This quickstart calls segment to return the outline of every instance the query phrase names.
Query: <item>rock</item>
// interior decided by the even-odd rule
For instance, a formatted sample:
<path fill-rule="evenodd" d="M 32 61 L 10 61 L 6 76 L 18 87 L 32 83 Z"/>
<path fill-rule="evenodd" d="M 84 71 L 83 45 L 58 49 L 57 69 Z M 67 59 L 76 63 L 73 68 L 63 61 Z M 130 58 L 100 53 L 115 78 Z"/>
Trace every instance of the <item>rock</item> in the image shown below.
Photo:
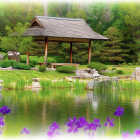
<path fill-rule="evenodd" d="M 36 67 L 32 67 L 31 70 L 39 71 L 38 70 L 40 69 Z"/>
<path fill-rule="evenodd" d="M 0 85 L 0 91 L 2 91 L 3 87 L 4 86 Z"/>
<path fill-rule="evenodd" d="M 138 81 L 140 81 L 140 67 L 136 67 L 138 68 L 135 68 L 135 70 L 132 74 L 131 76 L 131 80 L 134 79 Z"/>
<path fill-rule="evenodd" d="M 77 77 L 82 78 L 86 78 L 84 79 L 89 78 L 93 78 L 95 74 L 96 77 L 98 75 L 99 76 L 98 72 L 94 69 L 87 68 L 89 69 L 80 69 L 76 70 L 75 74 L 76 74 Z"/>
<path fill-rule="evenodd" d="M 32 78 L 32 81 L 35 82 L 39 82 L 40 78 Z"/>
<path fill-rule="evenodd" d="M 0 80 L 0 84 L 3 83 L 3 80 Z"/>
<path fill-rule="evenodd" d="M 46 68 L 46 71 L 56 71 L 56 69 L 54 68 Z"/>
<path fill-rule="evenodd" d="M 32 82 L 32 88 L 41 88 L 40 83 L 38 82 Z"/>
<path fill-rule="evenodd" d="M 13 51 L 15 52 L 12 51 L 8 51 L 7 54 L 9 60 L 17 60 L 15 61 L 20 62 L 20 53 L 18 52 Z"/>
<path fill-rule="evenodd" d="M 97 78 L 98 83 L 99 82 L 106 81 L 110 81 L 112 79 L 108 76 L 101 76 Z"/>
<path fill-rule="evenodd" d="M 4 55 L 2 54 L 0 54 L 0 60 L 4 60 Z"/>
<path fill-rule="evenodd" d="M 99 72 L 95 72 L 93 75 L 93 77 L 99 77 L 101 75 L 97 73 Z"/>
<path fill-rule="evenodd" d="M 0 70 L 16 70 L 18 69 L 13 69 L 11 65 L 10 67 L 5 68 L 1 68 L 0 66 Z"/>

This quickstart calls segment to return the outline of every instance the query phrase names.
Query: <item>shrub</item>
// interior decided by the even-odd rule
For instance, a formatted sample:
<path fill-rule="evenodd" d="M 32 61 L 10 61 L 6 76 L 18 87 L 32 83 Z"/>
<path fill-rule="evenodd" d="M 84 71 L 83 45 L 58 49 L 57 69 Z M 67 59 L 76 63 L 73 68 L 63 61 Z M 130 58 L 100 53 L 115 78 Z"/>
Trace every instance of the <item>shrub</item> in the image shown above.
<path fill-rule="evenodd" d="M 112 68 L 112 71 L 116 70 L 116 68 Z"/>
<path fill-rule="evenodd" d="M 45 72 L 46 70 L 46 66 L 40 66 L 39 68 L 39 72 Z"/>
<path fill-rule="evenodd" d="M 107 69 L 106 65 L 99 62 L 92 62 L 88 64 L 88 67 L 94 69 L 96 69 L 98 71 L 106 70 Z"/>
<path fill-rule="evenodd" d="M 76 69 L 76 67 L 72 66 L 59 66 L 61 67 L 57 67 L 56 69 L 58 72 L 67 73 L 73 73 Z"/>
<path fill-rule="evenodd" d="M 14 62 L 15 63 L 17 62 L 13 60 L 2 60 L 0 63 L 0 67 L 5 68 L 10 67 L 8 66 L 13 66 Z"/>
<path fill-rule="evenodd" d="M 23 63 L 17 62 L 13 64 L 13 68 L 17 69 L 30 70 L 31 67 Z"/>
<path fill-rule="evenodd" d="M 116 73 L 119 74 L 123 74 L 123 71 L 121 70 L 117 70 Z"/>

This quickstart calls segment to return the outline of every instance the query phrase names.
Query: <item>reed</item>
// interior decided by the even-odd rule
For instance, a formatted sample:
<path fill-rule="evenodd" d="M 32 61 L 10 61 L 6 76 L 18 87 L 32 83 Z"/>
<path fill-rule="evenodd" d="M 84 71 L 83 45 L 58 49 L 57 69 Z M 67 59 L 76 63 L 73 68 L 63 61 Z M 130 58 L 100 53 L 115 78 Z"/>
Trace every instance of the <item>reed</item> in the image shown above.
<path fill-rule="evenodd" d="M 86 87 L 86 83 L 82 82 L 78 82 L 80 81 L 78 80 L 75 82 L 71 82 L 63 80 L 61 81 L 56 81 L 46 80 L 42 80 L 41 79 L 40 84 L 42 88 L 42 89 L 55 88 L 73 88 L 78 90 L 79 89 L 84 89 L 82 90 L 86 89 L 87 85 Z"/>

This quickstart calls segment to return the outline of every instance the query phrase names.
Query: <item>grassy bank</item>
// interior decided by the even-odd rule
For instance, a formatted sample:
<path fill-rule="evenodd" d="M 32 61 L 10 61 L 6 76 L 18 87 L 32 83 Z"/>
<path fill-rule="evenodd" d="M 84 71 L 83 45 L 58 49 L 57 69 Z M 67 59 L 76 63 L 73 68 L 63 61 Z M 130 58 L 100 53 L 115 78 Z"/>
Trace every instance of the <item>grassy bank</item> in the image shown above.
<path fill-rule="evenodd" d="M 9 80 L 7 81 L 13 82 L 17 81 L 19 79 L 31 80 L 33 78 L 41 78 L 48 79 L 46 78 L 51 79 L 62 79 L 67 76 L 73 76 L 76 74 L 62 73 L 55 71 L 51 71 L 41 72 L 30 70 L 12 70 L 14 71 L 6 70 L 0 70 L 0 79 L 5 80 L 3 81 Z M 117 74 L 116 72 L 112 73 L 104 73 L 104 75 L 113 76 L 130 75 L 131 75 L 132 72 L 134 72 L 134 69 L 139 66 L 134 65 L 130 66 L 126 65 L 127 66 L 119 66 L 107 65 L 108 70 L 112 70 L 112 68 L 116 68 L 116 70 L 123 70 L 123 74 Z M 87 68 L 87 65 L 81 65 L 80 64 L 79 69 L 83 69 Z"/>
<path fill-rule="evenodd" d="M 110 76 L 111 77 L 116 76 L 131 75 L 132 73 L 132 71 L 133 73 L 136 67 L 140 67 L 139 65 L 106 65 L 108 70 L 110 70 L 111 72 L 112 68 L 115 68 L 117 72 L 117 70 L 121 70 L 124 72 L 121 74 L 116 73 L 118 72 L 108 73 L 110 72 L 102 73 L 102 74 L 106 76 Z M 88 68 L 87 65 L 81 65 L 80 64 L 79 69 L 84 69 Z"/>

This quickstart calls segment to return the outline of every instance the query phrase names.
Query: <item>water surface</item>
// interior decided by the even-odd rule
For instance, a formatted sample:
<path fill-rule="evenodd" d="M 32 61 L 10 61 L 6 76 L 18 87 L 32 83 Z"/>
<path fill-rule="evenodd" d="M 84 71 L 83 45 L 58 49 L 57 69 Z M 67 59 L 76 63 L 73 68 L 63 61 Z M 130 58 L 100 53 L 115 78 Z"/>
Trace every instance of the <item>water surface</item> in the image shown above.
<path fill-rule="evenodd" d="M 29 128 L 31 132 L 31 135 L 45 135 L 47 131 L 50 124 L 55 121 L 60 124 L 61 128 L 61 133 L 65 133 L 67 128 L 64 124 L 68 119 L 68 117 L 72 117 L 74 116 L 79 117 L 84 116 L 88 121 L 92 121 L 94 118 L 98 118 L 101 120 L 102 128 L 98 130 L 97 135 L 99 134 L 106 135 L 106 128 L 102 125 L 105 123 L 107 116 L 112 117 L 110 118 L 115 118 L 115 127 L 109 129 L 109 135 L 116 136 L 119 134 L 118 127 L 119 118 L 113 115 L 115 110 L 119 105 L 125 108 L 125 115 L 121 117 L 121 131 L 130 131 L 130 133 L 134 133 L 135 128 L 140 128 L 140 92 L 138 91 L 134 93 L 126 91 L 116 92 L 98 92 L 68 89 L 49 89 L 47 90 L 37 92 L 18 90 L 19 91 L 11 90 L 3 90 L 0 95 L 0 107 L 7 105 L 11 109 L 11 113 L 6 115 L 5 125 L 3 129 L 3 135 L 8 136 L 16 136 L 20 135 L 20 131 L 25 127 Z"/>

